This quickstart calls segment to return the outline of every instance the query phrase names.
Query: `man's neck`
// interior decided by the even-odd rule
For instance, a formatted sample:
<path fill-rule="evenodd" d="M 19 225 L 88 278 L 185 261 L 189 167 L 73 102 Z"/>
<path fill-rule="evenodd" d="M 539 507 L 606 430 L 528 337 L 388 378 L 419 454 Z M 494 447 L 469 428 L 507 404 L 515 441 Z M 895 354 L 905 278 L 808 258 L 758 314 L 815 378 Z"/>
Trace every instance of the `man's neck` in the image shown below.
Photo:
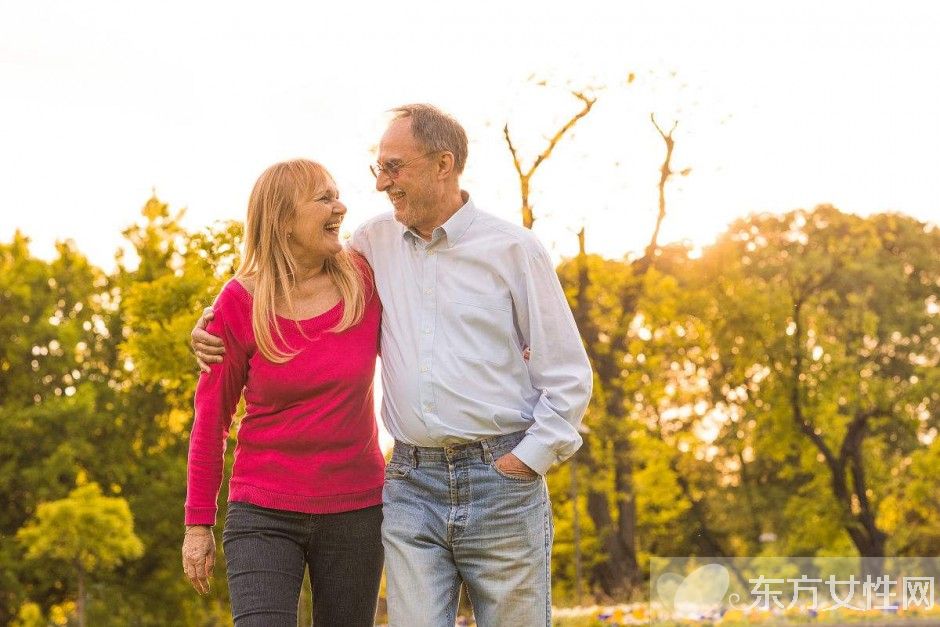
<path fill-rule="evenodd" d="M 414 229 L 422 239 L 429 241 L 434 230 L 438 227 L 443 225 L 468 201 L 469 195 L 458 189 L 441 199 L 438 205 L 440 208 L 436 220 L 429 226 L 414 227 Z"/>

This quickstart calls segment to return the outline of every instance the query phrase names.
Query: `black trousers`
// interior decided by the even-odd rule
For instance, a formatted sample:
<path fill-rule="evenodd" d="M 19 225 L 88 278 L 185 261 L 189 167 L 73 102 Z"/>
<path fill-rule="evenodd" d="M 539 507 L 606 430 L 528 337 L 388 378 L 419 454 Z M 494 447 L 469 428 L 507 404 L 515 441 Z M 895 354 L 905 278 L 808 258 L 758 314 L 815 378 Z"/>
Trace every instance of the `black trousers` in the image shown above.
<path fill-rule="evenodd" d="M 371 627 L 374 623 L 383 559 L 381 537 L 382 505 L 337 514 L 309 514 L 264 508 L 247 503 L 231 502 L 228 506 L 223 539 L 232 612 L 236 627 L 296 627 L 298 601 L 305 569 L 309 567 L 313 596 L 313 626 L 318 627 Z"/>

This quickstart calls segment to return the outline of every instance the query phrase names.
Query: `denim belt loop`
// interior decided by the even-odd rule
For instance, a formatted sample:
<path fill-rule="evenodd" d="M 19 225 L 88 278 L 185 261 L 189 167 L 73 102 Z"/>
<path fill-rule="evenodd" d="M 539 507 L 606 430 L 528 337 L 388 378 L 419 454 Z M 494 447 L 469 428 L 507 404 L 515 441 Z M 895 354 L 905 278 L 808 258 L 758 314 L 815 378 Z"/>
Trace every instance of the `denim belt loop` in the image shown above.
<path fill-rule="evenodd" d="M 413 464 L 413 467 L 418 468 L 419 462 L 418 447 L 411 445 L 411 452 Z"/>
<path fill-rule="evenodd" d="M 490 445 L 488 441 L 484 439 L 480 443 L 483 452 L 482 459 L 485 463 L 489 464 L 493 462 L 493 457 Z"/>

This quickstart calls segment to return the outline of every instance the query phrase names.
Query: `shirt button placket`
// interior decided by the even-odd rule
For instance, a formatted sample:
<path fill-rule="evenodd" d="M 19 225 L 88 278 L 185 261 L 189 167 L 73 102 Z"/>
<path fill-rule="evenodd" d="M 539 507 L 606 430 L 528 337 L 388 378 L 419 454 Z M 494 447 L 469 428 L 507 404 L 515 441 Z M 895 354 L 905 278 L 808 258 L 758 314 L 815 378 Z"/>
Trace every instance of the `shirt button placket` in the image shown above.
<path fill-rule="evenodd" d="M 420 399 L 422 412 L 427 416 L 433 416 L 435 408 L 433 391 L 431 381 L 432 355 L 436 317 L 436 302 L 435 297 L 437 261 L 438 257 L 434 254 L 435 250 L 426 250 L 423 261 L 424 268 L 422 274 L 423 279 L 421 313 L 419 323 L 419 343 Z"/>

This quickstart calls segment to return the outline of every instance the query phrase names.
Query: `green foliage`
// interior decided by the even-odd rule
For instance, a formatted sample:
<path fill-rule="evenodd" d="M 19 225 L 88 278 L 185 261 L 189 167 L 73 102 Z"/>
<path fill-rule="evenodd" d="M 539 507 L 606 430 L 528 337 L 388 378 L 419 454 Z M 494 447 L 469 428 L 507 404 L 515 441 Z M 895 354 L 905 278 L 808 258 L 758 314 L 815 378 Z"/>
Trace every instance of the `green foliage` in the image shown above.
<path fill-rule="evenodd" d="M 689 550 L 685 543 L 688 532 L 687 521 L 690 514 L 691 504 L 679 483 L 677 474 L 670 463 L 675 454 L 668 444 L 644 432 L 639 432 L 636 439 L 641 440 L 636 447 L 636 465 L 634 478 L 639 488 L 636 499 L 639 528 L 637 533 L 643 541 L 641 556 L 641 563 L 647 564 L 649 555 L 668 555 L 681 554 Z"/>
<path fill-rule="evenodd" d="M 31 602 L 26 602 L 20 609 L 10 627 L 46 627 L 47 624 L 39 605 Z"/>
<path fill-rule="evenodd" d="M 6 339 L 0 347 L 0 397 L 3 403 L 38 403 L 51 397 L 64 395 L 86 372 L 88 354 L 98 342 L 98 303 L 93 300 L 94 291 L 107 281 L 101 271 L 95 268 L 69 242 L 57 244 L 58 258 L 49 264 L 29 256 L 27 239 L 18 232 L 10 244 L 0 244 L 0 333 Z"/>
<path fill-rule="evenodd" d="M 0 513 L 0 624 L 10 623 L 19 613 L 23 622 L 35 614 L 29 602 L 37 605 L 42 616 L 68 615 L 73 577 L 68 569 L 47 561 L 26 559 L 26 548 L 15 535 L 35 515 L 41 503 L 63 499 L 82 477 L 101 486 L 109 496 L 123 496 L 132 513 L 143 553 L 108 570 L 97 568 L 88 591 L 87 617 L 91 625 L 225 624 L 229 619 L 224 585 L 211 599 L 198 598 L 181 575 L 179 563 L 188 432 L 197 369 L 185 346 L 193 322 L 236 266 L 241 226 L 227 223 L 199 233 L 187 233 L 163 203 L 152 198 L 144 208 L 144 221 L 126 230 L 134 250 L 119 257 L 118 270 L 109 276 L 94 268 L 69 244 L 59 244 L 57 258 L 49 263 L 30 257 L 26 238 L 18 234 L 10 244 L 0 244 L 0 330 L 12 337 L 0 349 L 0 493 L 8 505 Z M 137 268 L 129 268 L 131 256 L 141 260 Z"/>
<path fill-rule="evenodd" d="M 128 504 L 123 498 L 103 496 L 96 482 L 76 487 L 66 498 L 40 504 L 32 520 L 17 532 L 16 537 L 26 548 L 26 559 L 59 562 L 70 565 L 75 579 L 79 623 L 85 625 L 86 579 L 111 570 L 126 560 L 140 556 L 144 547 L 133 531 L 133 519 Z M 25 619 L 35 619 L 35 611 L 29 610 Z"/>
<path fill-rule="evenodd" d="M 603 585 L 631 536 L 640 573 L 653 555 L 850 555 L 877 548 L 894 555 L 940 554 L 940 366 L 940 256 L 940 232 L 909 218 L 891 214 L 860 218 L 825 206 L 778 216 L 756 215 L 738 220 L 697 260 L 679 246 L 664 247 L 650 267 L 588 255 L 563 262 L 557 269 L 595 367 L 595 393 L 586 417 L 585 445 L 572 463 L 555 468 L 548 477 L 555 521 L 553 589 L 557 603 L 575 602 L 575 561 L 580 555 L 583 602 L 604 594 Z M 74 612 L 73 554 L 91 575 L 85 610 L 91 625 L 229 624 L 223 555 L 210 598 L 196 596 L 180 573 L 179 556 L 192 395 L 198 373 L 186 345 L 193 322 L 237 266 L 241 226 L 233 223 L 190 234 L 163 202 L 151 197 L 140 222 L 124 232 L 132 246 L 109 276 L 93 266 L 70 243 L 61 243 L 51 263 L 34 258 L 22 233 L 0 246 L 0 362 L 0 548 L 0 624 L 45 624 Z M 137 542 L 111 542 L 132 518 Z"/>
<path fill-rule="evenodd" d="M 577 464 L 569 463 L 552 469 L 547 478 L 555 526 L 552 559 L 553 600 L 557 604 L 566 604 L 573 605 L 591 598 L 590 589 L 589 572 L 603 557 L 594 526 L 587 512 L 583 498 L 573 498 L 572 485 L 573 472 L 577 475 L 577 483 L 582 484 L 589 479 Z M 576 596 L 576 560 L 574 506 L 578 506 L 578 534 L 580 538 L 577 549 L 580 553 L 582 574 L 581 599 Z"/>
<path fill-rule="evenodd" d="M 642 265 L 587 256 L 563 263 L 558 269 L 597 373 L 583 451 L 592 470 L 579 498 L 591 499 L 590 491 L 605 496 L 608 508 L 593 513 L 597 541 L 617 536 L 624 544 L 633 540 L 640 567 L 649 555 L 737 555 L 936 554 L 940 466 L 936 454 L 940 392 L 940 342 L 936 328 L 940 303 L 940 230 L 892 213 L 863 219 L 823 205 L 813 211 L 751 216 L 737 221 L 698 260 L 676 247 L 665 248 L 641 278 L 633 276 Z M 594 585 L 610 573 L 594 570 Z M 555 509 L 558 516 L 570 515 L 571 507 Z M 601 553 L 596 564 L 612 559 Z"/>
<path fill-rule="evenodd" d="M 915 556 L 940 556 L 940 467 L 940 439 L 934 439 L 928 447 L 917 450 L 902 460 L 896 472 L 892 469 L 892 478 L 885 498 L 879 510 L 879 524 L 892 536 L 889 545 L 892 553 Z"/>
<path fill-rule="evenodd" d="M 930 311 L 940 292 L 940 234 L 911 219 L 890 214 L 863 219 L 823 206 L 812 212 L 799 211 L 780 216 L 755 216 L 738 222 L 703 258 L 702 284 L 711 286 L 724 318 L 713 327 L 722 368 L 711 377 L 713 385 L 722 382 L 723 401 L 746 419 L 736 427 L 738 439 L 753 439 L 750 455 L 764 455 L 771 462 L 765 482 L 791 486 L 785 515 L 769 525 L 775 530 L 785 530 L 790 541 L 776 548 L 807 552 L 850 543 L 861 553 L 885 551 L 886 531 L 877 525 L 882 499 L 891 499 L 891 480 L 909 460 L 909 456 L 935 437 L 938 406 L 937 388 L 925 382 L 936 380 L 939 350 L 935 337 L 936 311 Z M 841 539 L 830 535 L 834 525 L 848 536 Z M 814 526 L 807 523 L 816 513 L 822 518 Z"/>
<path fill-rule="evenodd" d="M 95 482 L 76 488 L 64 499 L 40 504 L 32 521 L 18 531 L 17 537 L 26 547 L 26 558 L 31 559 L 49 558 L 63 561 L 86 572 L 111 570 L 126 559 L 139 557 L 143 550 L 143 545 L 133 531 L 133 519 L 127 502 L 124 498 L 103 496 L 100 488 Z"/>

